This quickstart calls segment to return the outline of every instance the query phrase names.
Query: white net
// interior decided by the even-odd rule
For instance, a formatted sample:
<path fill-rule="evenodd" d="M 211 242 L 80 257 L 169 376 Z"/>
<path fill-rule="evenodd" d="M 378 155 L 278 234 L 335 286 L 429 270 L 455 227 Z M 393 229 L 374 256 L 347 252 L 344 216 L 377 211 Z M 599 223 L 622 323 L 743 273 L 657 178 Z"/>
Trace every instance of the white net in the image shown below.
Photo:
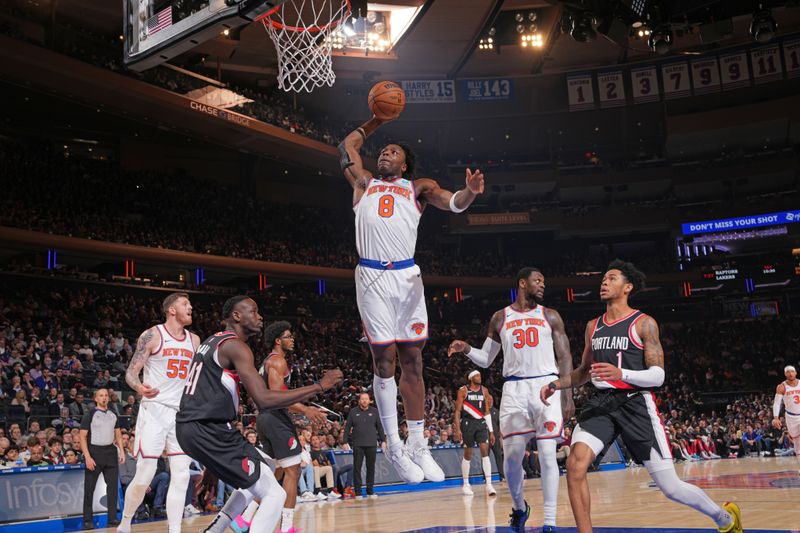
<path fill-rule="evenodd" d="M 278 59 L 278 85 L 283 91 L 311 92 L 317 87 L 332 86 L 336 79 L 332 62 L 332 41 L 329 35 L 350 12 L 350 0 L 290 0 L 281 5 L 277 10 L 261 20 L 277 51 Z"/>

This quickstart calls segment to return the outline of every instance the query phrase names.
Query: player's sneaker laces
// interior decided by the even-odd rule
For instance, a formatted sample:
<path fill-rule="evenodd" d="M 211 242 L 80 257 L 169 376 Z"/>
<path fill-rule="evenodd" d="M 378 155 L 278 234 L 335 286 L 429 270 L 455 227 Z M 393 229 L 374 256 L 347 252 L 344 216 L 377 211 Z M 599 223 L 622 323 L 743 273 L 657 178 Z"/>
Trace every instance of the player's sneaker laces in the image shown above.
<path fill-rule="evenodd" d="M 464 483 L 462 487 L 462 493 L 465 495 L 470 496 L 474 495 L 474 493 L 471 488 L 469 484 L 470 483 Z"/>
<path fill-rule="evenodd" d="M 424 474 L 424 478 L 430 481 L 437 482 L 444 481 L 445 477 L 443 470 L 433 458 L 427 446 L 424 444 L 417 446 L 412 445 L 407 448 L 411 459 L 414 463 L 420 467 Z"/>
<path fill-rule="evenodd" d="M 415 484 L 422 482 L 425 476 L 423 469 L 412 461 L 407 449 L 403 446 L 398 446 L 395 448 L 389 448 L 386 457 L 393 466 L 400 477 L 408 483 Z"/>
<path fill-rule="evenodd" d="M 486 491 L 489 496 L 496 496 L 496 491 L 491 483 L 488 483 L 486 486 Z"/>
<path fill-rule="evenodd" d="M 512 509 L 512 513 L 510 515 L 509 527 L 513 532 L 518 533 L 524 532 L 524 527 L 530 515 L 531 509 L 529 504 L 525 501 L 526 510 L 520 510 Z"/>
<path fill-rule="evenodd" d="M 738 505 L 732 502 L 725 502 L 722 507 L 730 514 L 733 519 L 732 524 L 726 528 L 719 528 L 719 531 L 723 533 L 743 533 L 743 527 L 741 521 L 741 511 Z"/>

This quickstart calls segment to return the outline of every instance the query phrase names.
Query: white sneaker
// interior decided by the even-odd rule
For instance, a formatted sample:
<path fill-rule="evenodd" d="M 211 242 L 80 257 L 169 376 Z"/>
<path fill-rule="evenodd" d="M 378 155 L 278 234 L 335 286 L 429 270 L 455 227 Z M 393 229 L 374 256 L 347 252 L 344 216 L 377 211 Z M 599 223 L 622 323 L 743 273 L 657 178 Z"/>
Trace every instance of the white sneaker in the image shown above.
<path fill-rule="evenodd" d="M 308 502 L 312 502 L 317 500 L 316 496 L 312 493 L 309 491 L 307 491 L 301 495 L 299 499 L 300 501 L 305 503 Z"/>
<path fill-rule="evenodd" d="M 196 508 L 191 504 L 185 506 L 184 511 L 184 516 L 192 516 L 196 515 L 201 514 L 201 511 Z"/>
<path fill-rule="evenodd" d="M 412 445 L 406 447 L 412 461 L 422 470 L 425 479 L 435 482 L 439 482 L 444 481 L 445 477 L 443 470 L 433 458 L 427 446 L 424 444 L 418 447 Z"/>
<path fill-rule="evenodd" d="M 342 498 L 341 494 L 333 490 L 332 490 L 327 494 L 326 498 L 330 500 L 337 500 Z"/>
<path fill-rule="evenodd" d="M 474 495 L 474 493 L 468 483 L 464 483 L 462 487 L 462 493 L 465 495 L 470 496 Z"/>
<path fill-rule="evenodd" d="M 375 493 L 374 493 L 367 496 L 368 499 L 377 499 L 378 497 L 379 496 Z"/>
<path fill-rule="evenodd" d="M 321 492 L 320 492 L 314 495 L 317 502 L 318 501 L 325 501 L 327 500 L 327 496 Z"/>
<path fill-rule="evenodd" d="M 411 458 L 405 446 L 399 446 L 395 448 L 389 448 L 386 454 L 386 458 L 395 469 L 398 475 L 406 482 L 412 484 L 417 484 L 423 481 L 425 475 L 422 468 L 416 464 Z"/>
<path fill-rule="evenodd" d="M 491 483 L 490 483 L 486 485 L 486 490 L 488 495 L 491 496 L 496 496 L 496 491 Z"/>

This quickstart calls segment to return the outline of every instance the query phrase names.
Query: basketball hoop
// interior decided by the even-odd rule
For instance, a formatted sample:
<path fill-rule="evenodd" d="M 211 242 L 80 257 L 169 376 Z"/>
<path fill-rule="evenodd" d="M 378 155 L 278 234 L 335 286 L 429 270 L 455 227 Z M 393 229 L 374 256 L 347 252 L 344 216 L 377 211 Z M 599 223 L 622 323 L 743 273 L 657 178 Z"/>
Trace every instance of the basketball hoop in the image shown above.
<path fill-rule="evenodd" d="M 278 85 L 283 91 L 311 92 L 317 87 L 334 85 L 335 75 L 332 64 L 332 44 L 331 33 L 351 12 L 350 0 L 290 0 L 267 12 L 258 19 L 262 24 L 275 45 L 278 57 Z"/>

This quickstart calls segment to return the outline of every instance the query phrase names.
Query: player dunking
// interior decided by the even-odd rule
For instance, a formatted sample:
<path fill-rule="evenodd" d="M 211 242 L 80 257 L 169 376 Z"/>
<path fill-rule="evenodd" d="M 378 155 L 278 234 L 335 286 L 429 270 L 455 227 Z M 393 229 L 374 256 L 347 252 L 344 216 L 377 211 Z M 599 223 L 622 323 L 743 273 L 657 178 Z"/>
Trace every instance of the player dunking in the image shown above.
<path fill-rule="evenodd" d="M 245 341 L 261 332 L 263 323 L 256 302 L 246 296 L 239 295 L 228 299 L 222 308 L 226 329 L 207 338 L 198 348 L 189 370 L 177 419 L 177 434 L 179 442 L 187 454 L 202 464 L 224 482 L 237 488 L 205 532 L 223 533 L 234 518 L 241 514 L 251 501 L 256 500 L 262 502 L 250 524 L 235 524 L 239 531 L 249 526 L 251 533 L 272 533 L 280 518 L 286 494 L 277 482 L 270 468 L 261 466 L 266 457 L 246 440 L 232 424 L 238 416 L 239 396 L 238 386 L 240 380 L 260 410 L 288 407 L 341 384 L 343 374 L 338 370 L 327 371 L 319 383 L 291 390 L 269 391 L 255 367 L 253 353 Z"/>
<path fill-rule="evenodd" d="M 126 372 L 126 383 L 142 397 L 137 419 L 133 452 L 137 459 L 135 475 L 126 490 L 122 518 L 117 531 L 126 533 L 130 531 L 133 515 L 142 502 L 156 472 L 158 460 L 165 448 L 169 458 L 171 475 L 166 502 L 166 509 L 170 533 L 180 533 L 188 482 L 190 458 L 182 451 L 176 436 L 175 421 L 188 370 L 196 349 L 200 345 L 199 336 L 184 329 L 192 324 L 192 306 L 186 293 L 170 293 L 163 301 L 162 309 L 166 318 L 165 323 L 151 327 L 140 335 L 137 345 Z M 140 374 L 143 370 L 144 381 L 140 381 Z"/>
<path fill-rule="evenodd" d="M 694 508 L 713 519 L 722 533 L 742 533 L 740 510 L 735 503 L 726 503 L 721 507 L 711 500 L 703 490 L 679 479 L 675 471 L 669 443 L 655 403 L 654 391 L 664 383 L 664 353 L 660 342 L 658 325 L 653 318 L 628 306 L 629 295 L 644 286 L 645 276 L 630 263 L 617 260 L 609 264 L 600 288 L 600 298 L 606 305 L 606 313 L 588 322 L 585 332 L 585 345 L 580 366 L 570 374 L 543 386 L 539 393 L 544 403 L 559 390 L 579 387 L 591 379 L 593 393 L 581 411 L 572 438 L 571 452 L 567 462 L 569 498 L 579 533 L 591 533 L 590 498 L 586 472 L 596 456 L 620 434 L 634 460 L 643 464 L 662 493 L 672 500 Z"/>
<path fill-rule="evenodd" d="M 489 444 L 494 445 L 495 439 L 490 413 L 493 403 L 493 399 L 487 388 L 482 385 L 481 375 L 478 370 L 474 370 L 468 374 L 469 384 L 458 388 L 454 412 L 454 442 L 463 442 L 464 452 L 461 469 L 463 482 L 462 492 L 466 495 L 474 495 L 469 483 L 469 475 L 474 444 L 478 443 L 481 456 L 482 468 L 485 478 L 487 495 L 495 496 L 496 492 L 491 483 L 491 464 L 489 456 Z"/>
<path fill-rule="evenodd" d="M 384 121 L 374 117 L 346 137 L 339 147 L 344 175 L 353 188 L 353 207 L 356 218 L 356 244 L 360 259 L 355 274 L 358 307 L 373 357 L 375 375 L 373 381 L 375 400 L 388 441 L 387 457 L 403 480 L 415 484 L 426 478 L 432 481 L 444 481 L 444 473 L 429 452 L 424 435 L 424 394 L 422 349 L 428 336 L 428 321 L 420 270 L 414 262 L 418 223 L 424 207 L 430 204 L 440 209 L 459 213 L 464 211 L 485 188 L 482 172 L 466 170 L 466 187 L 454 193 L 443 189 L 432 179 L 414 179 L 414 155 L 409 147 L 403 144 L 388 144 L 381 152 L 377 163 L 378 177 L 374 177 L 363 166 L 359 151 L 365 141 Z M 399 357 L 401 368 L 400 389 L 409 431 L 407 445 L 403 447 L 399 434 L 397 415 L 397 384 L 395 380 L 396 361 Z"/>
<path fill-rule="evenodd" d="M 773 407 L 773 413 L 774 415 L 773 424 L 775 428 L 781 429 L 780 412 L 782 403 L 785 408 L 785 416 L 788 433 L 793 443 L 796 458 L 800 460 L 800 380 L 797 379 L 797 372 L 794 366 L 789 365 L 785 367 L 784 372 L 786 380 L 777 386 Z"/>
<path fill-rule="evenodd" d="M 539 454 L 543 495 L 544 532 L 555 531 L 559 473 L 556 455 L 557 444 L 562 437 L 563 421 L 571 418 L 574 411 L 571 391 L 556 396 L 557 403 L 546 404 L 539 400 L 539 388 L 557 376 L 567 376 L 572 370 L 572 362 L 568 339 L 562 319 L 557 311 L 543 306 L 545 278 L 539 269 L 528 267 L 520 270 L 517 276 L 517 291 L 515 303 L 493 314 L 483 348 L 472 347 L 462 340 L 452 341 L 447 355 L 462 352 L 476 364 L 485 368 L 492 363 L 502 348 L 504 354 L 503 367 L 504 382 L 499 417 L 501 434 L 503 438 L 504 470 L 513 502 L 510 524 L 512 531 L 522 531 L 530 514 L 530 507 L 524 499 L 523 488 L 524 473 L 522 463 L 528 440 L 535 435 Z"/>
<path fill-rule="evenodd" d="M 282 512 L 280 533 L 294 533 L 298 531 L 292 526 L 296 501 L 302 449 L 295 427 L 289 412 L 294 412 L 304 415 L 313 423 L 323 423 L 327 418 L 322 410 L 296 402 L 286 409 L 276 409 L 264 411 L 259 414 L 256 425 L 260 440 L 269 456 L 276 460 L 277 466 L 283 469 L 283 477 L 282 486 L 287 494 Z M 281 321 L 269 324 L 265 330 L 265 338 L 272 351 L 263 362 L 260 372 L 270 390 L 287 390 L 287 384 L 291 374 L 286 357 L 294 353 L 294 339 L 289 322 Z"/>

